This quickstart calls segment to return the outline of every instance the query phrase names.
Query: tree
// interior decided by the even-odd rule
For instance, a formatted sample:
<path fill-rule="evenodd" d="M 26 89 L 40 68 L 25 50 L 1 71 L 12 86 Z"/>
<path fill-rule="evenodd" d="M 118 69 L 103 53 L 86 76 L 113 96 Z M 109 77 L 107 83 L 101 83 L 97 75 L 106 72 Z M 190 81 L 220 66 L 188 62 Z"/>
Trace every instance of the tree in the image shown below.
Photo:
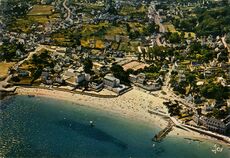
<path fill-rule="evenodd" d="M 90 58 L 86 58 L 83 63 L 83 68 L 86 73 L 92 73 L 93 63 L 91 59 Z"/>
<path fill-rule="evenodd" d="M 126 27 L 128 34 L 131 30 L 131 28 L 129 24 L 127 22 L 126 25 Z"/>
<path fill-rule="evenodd" d="M 116 9 L 112 6 L 110 6 L 108 10 L 109 13 L 113 15 L 117 15 L 118 13 Z"/>
<path fill-rule="evenodd" d="M 172 33 L 168 36 L 170 37 L 168 38 L 171 43 L 178 43 L 182 40 L 181 39 L 180 35 L 176 32 Z"/>
<path fill-rule="evenodd" d="M 50 56 L 48 51 L 46 49 L 45 51 L 40 54 L 41 55 L 33 54 L 32 59 L 32 63 L 36 65 L 37 67 L 38 65 L 43 67 L 46 66 L 54 67 L 54 64 L 52 60 L 51 61 L 51 56 Z"/>
<path fill-rule="evenodd" d="M 151 23 L 152 24 L 148 24 L 146 28 L 144 29 L 143 34 L 146 36 L 153 34 L 155 31 L 156 33 L 157 28 L 155 24 Z"/>
<path fill-rule="evenodd" d="M 138 31 L 132 31 L 128 33 L 130 38 L 133 39 L 135 39 L 139 37 L 140 36 L 140 32 Z"/>
<path fill-rule="evenodd" d="M 201 95 L 207 98 L 211 99 L 215 99 L 219 100 L 224 98 L 228 98 L 228 88 L 221 86 L 223 85 L 218 84 L 218 85 L 213 83 L 209 83 L 209 84 L 203 87 L 200 92 L 201 92 Z"/>
<path fill-rule="evenodd" d="M 202 47 L 200 42 L 193 42 L 190 46 L 191 53 L 192 52 L 200 52 Z"/>
<path fill-rule="evenodd" d="M 0 45 L 0 57 L 2 60 L 11 61 L 13 60 L 11 59 L 14 59 L 16 55 L 17 45 L 11 44 L 6 42 L 5 41 L 1 47 Z"/>
<path fill-rule="evenodd" d="M 42 72 L 42 68 L 40 65 L 33 74 L 32 77 L 33 77 L 31 83 L 31 84 L 41 76 Z"/>
<path fill-rule="evenodd" d="M 190 84 L 194 84 L 194 82 L 196 79 L 196 75 L 194 74 L 189 73 L 187 76 L 187 79 L 186 79 Z"/>
<path fill-rule="evenodd" d="M 157 59 L 157 57 L 161 57 L 160 58 L 164 57 L 165 53 L 164 55 L 163 49 L 165 48 L 159 46 L 156 46 L 149 48 L 148 52 L 149 60 L 153 60 L 153 58 Z"/>
<path fill-rule="evenodd" d="M 126 84 L 129 84 L 130 83 L 129 78 L 129 73 L 125 71 L 124 70 L 122 66 L 115 64 L 113 64 L 111 68 L 111 70 L 114 76 L 115 77 L 119 79 L 120 79 L 120 81 Z"/>

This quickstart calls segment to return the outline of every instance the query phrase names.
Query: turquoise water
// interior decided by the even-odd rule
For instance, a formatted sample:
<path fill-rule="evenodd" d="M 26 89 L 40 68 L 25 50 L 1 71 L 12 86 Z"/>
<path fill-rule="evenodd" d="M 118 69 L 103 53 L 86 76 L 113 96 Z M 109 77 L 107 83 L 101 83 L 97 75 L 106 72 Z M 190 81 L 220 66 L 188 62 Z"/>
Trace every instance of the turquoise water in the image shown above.
<path fill-rule="evenodd" d="M 206 142 L 192 142 L 189 145 L 188 140 L 177 137 L 168 137 L 159 143 L 155 143 L 155 147 L 152 146 L 153 142 L 151 140 L 154 134 L 160 130 L 156 127 L 152 127 L 123 118 L 120 118 L 116 115 L 112 115 L 69 102 L 39 97 L 30 98 L 26 96 L 16 96 L 2 102 L 0 116 L 0 157 L 5 157 L 14 158 L 18 157 L 33 158 L 38 158 L 42 157 L 47 158 L 104 158 L 102 157 L 111 158 L 115 157 L 128 158 L 187 158 L 230 158 L 230 149 L 225 146 L 222 153 L 214 154 L 211 150 L 214 144 Z M 89 120 L 94 120 L 96 125 L 94 128 L 89 126 Z"/>

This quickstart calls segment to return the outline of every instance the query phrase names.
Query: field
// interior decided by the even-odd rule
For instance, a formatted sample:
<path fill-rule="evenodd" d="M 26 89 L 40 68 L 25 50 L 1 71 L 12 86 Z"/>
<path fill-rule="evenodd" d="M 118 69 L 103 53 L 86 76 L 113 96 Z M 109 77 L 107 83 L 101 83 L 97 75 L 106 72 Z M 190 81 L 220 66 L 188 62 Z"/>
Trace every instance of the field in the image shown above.
<path fill-rule="evenodd" d="M 53 14 L 52 13 L 52 9 L 53 11 L 54 7 L 50 5 L 34 5 L 32 9 L 28 14 L 30 16 L 39 16 L 43 15 L 44 16 Z"/>
<path fill-rule="evenodd" d="M 150 65 L 141 62 L 135 61 L 131 61 L 133 62 L 130 62 L 122 66 L 124 69 L 125 70 L 131 69 L 135 70 L 135 71 L 139 69 L 144 69 L 142 68 L 147 67 Z"/>
<path fill-rule="evenodd" d="M 58 13 L 52 14 L 52 12 L 45 11 L 48 10 L 47 8 L 53 7 L 51 6 L 44 9 L 43 6 L 41 10 L 40 8 L 40 12 L 37 6 L 29 12 L 26 16 L 19 18 L 12 23 L 10 27 L 12 31 L 28 33 L 30 33 L 34 24 L 45 24 L 49 22 L 55 22 L 59 15 Z M 36 8 L 38 9 L 35 9 Z"/>
<path fill-rule="evenodd" d="M 173 32 L 177 32 L 174 26 L 175 25 L 173 25 L 169 23 L 165 23 L 164 26 L 166 29 L 167 30 L 170 32 L 175 33 Z"/>
<path fill-rule="evenodd" d="M 181 32 L 177 31 L 174 26 L 175 25 L 173 25 L 169 23 L 164 23 L 164 26 L 166 29 L 167 30 L 170 32 L 174 33 L 177 32 L 180 36 Z M 189 35 L 193 38 L 196 36 L 194 32 L 185 32 L 185 38 L 188 38 L 189 36 Z"/>
<path fill-rule="evenodd" d="M 0 74 L 0 78 L 2 78 L 6 76 L 10 67 L 11 67 L 16 63 L 12 62 L 7 62 L 9 63 L 4 62 L 0 62 L 0 71 L 1 69 Z"/>
<path fill-rule="evenodd" d="M 145 6 L 144 5 L 138 8 L 137 8 L 130 6 L 129 7 L 128 5 L 124 7 L 120 10 L 120 14 L 123 15 L 137 14 L 137 13 L 141 14 L 139 13 L 146 13 L 147 11 L 147 7 Z"/>

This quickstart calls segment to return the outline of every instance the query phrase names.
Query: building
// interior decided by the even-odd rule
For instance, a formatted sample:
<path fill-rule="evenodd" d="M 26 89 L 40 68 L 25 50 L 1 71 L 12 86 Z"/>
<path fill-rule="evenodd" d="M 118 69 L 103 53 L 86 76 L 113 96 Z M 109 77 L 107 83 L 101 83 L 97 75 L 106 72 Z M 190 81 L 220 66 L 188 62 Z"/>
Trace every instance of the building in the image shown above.
<path fill-rule="evenodd" d="M 120 80 L 116 78 L 111 74 L 109 74 L 105 76 L 103 80 L 103 82 L 106 89 L 107 87 L 107 89 L 112 91 L 118 94 L 119 95 L 123 94 L 124 93 L 128 90 L 129 87 L 122 84 L 120 84 Z"/>
<path fill-rule="evenodd" d="M 178 74 L 178 82 L 185 82 L 186 81 L 186 77 L 185 74 L 181 73 L 183 74 Z"/>
<path fill-rule="evenodd" d="M 227 130 L 229 125 L 224 123 L 223 121 L 217 119 L 212 117 L 210 118 L 204 116 L 200 116 L 196 114 L 194 117 L 194 121 L 198 124 L 197 125 L 205 126 L 204 127 L 211 131 L 217 132 L 218 133 L 225 134 Z"/>
<path fill-rule="evenodd" d="M 68 70 L 64 72 L 64 76 L 63 77 L 65 81 L 66 79 L 66 83 L 68 83 L 75 86 L 85 81 L 89 81 L 90 79 L 90 75 L 85 73 L 76 72 L 76 71 L 72 69 L 68 69 Z"/>
<path fill-rule="evenodd" d="M 136 82 L 141 84 L 145 84 L 144 83 L 146 79 L 146 75 L 143 73 L 141 73 L 137 75 L 137 79 Z"/>
<path fill-rule="evenodd" d="M 116 78 L 111 74 L 107 74 L 104 78 L 103 81 L 105 86 L 108 86 L 113 88 L 121 86 L 120 85 L 120 80 Z"/>
<path fill-rule="evenodd" d="M 89 84 L 90 88 L 91 88 L 95 91 L 99 91 L 103 89 L 104 85 L 104 83 L 102 82 L 92 82 Z"/>
<path fill-rule="evenodd" d="M 155 81 L 149 81 L 147 80 L 145 74 L 143 73 L 141 73 L 137 75 L 136 76 L 131 74 L 129 77 L 129 80 L 135 85 L 148 91 L 153 91 L 160 90 L 161 88 L 161 84 L 159 82 Z"/>
<path fill-rule="evenodd" d="M 75 75 L 76 83 L 80 83 L 84 81 L 85 79 L 85 74 L 80 73 L 76 73 Z"/>

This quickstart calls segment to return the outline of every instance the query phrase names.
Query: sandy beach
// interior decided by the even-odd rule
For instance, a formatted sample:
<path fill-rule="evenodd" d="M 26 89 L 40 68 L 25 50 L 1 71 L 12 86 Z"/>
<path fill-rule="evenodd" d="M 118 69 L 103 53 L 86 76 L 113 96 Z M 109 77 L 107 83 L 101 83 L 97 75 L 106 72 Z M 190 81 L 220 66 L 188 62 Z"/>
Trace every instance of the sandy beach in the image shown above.
<path fill-rule="evenodd" d="M 103 98 L 88 96 L 87 95 L 75 94 L 68 92 L 56 90 L 52 90 L 39 88 L 26 88 L 20 87 L 15 91 L 19 95 L 32 95 L 64 100 L 76 103 L 82 105 L 105 111 L 112 114 L 116 114 L 122 117 L 125 117 L 135 121 L 140 121 L 149 125 L 157 126 L 161 128 L 166 127 L 168 122 L 160 116 L 151 114 L 147 111 L 150 109 L 157 109 L 166 112 L 167 110 L 165 106 L 163 105 L 164 99 L 156 96 L 151 95 L 137 89 L 134 89 L 120 96 L 113 98 Z M 174 127 L 173 126 L 173 131 L 170 132 L 168 136 L 178 136 L 186 138 L 191 138 L 195 139 L 204 140 L 216 141 L 216 139 L 205 135 L 201 135 L 200 133 L 192 131 L 187 131 Z M 100 94 L 106 94 L 108 90 L 103 90 Z"/>

